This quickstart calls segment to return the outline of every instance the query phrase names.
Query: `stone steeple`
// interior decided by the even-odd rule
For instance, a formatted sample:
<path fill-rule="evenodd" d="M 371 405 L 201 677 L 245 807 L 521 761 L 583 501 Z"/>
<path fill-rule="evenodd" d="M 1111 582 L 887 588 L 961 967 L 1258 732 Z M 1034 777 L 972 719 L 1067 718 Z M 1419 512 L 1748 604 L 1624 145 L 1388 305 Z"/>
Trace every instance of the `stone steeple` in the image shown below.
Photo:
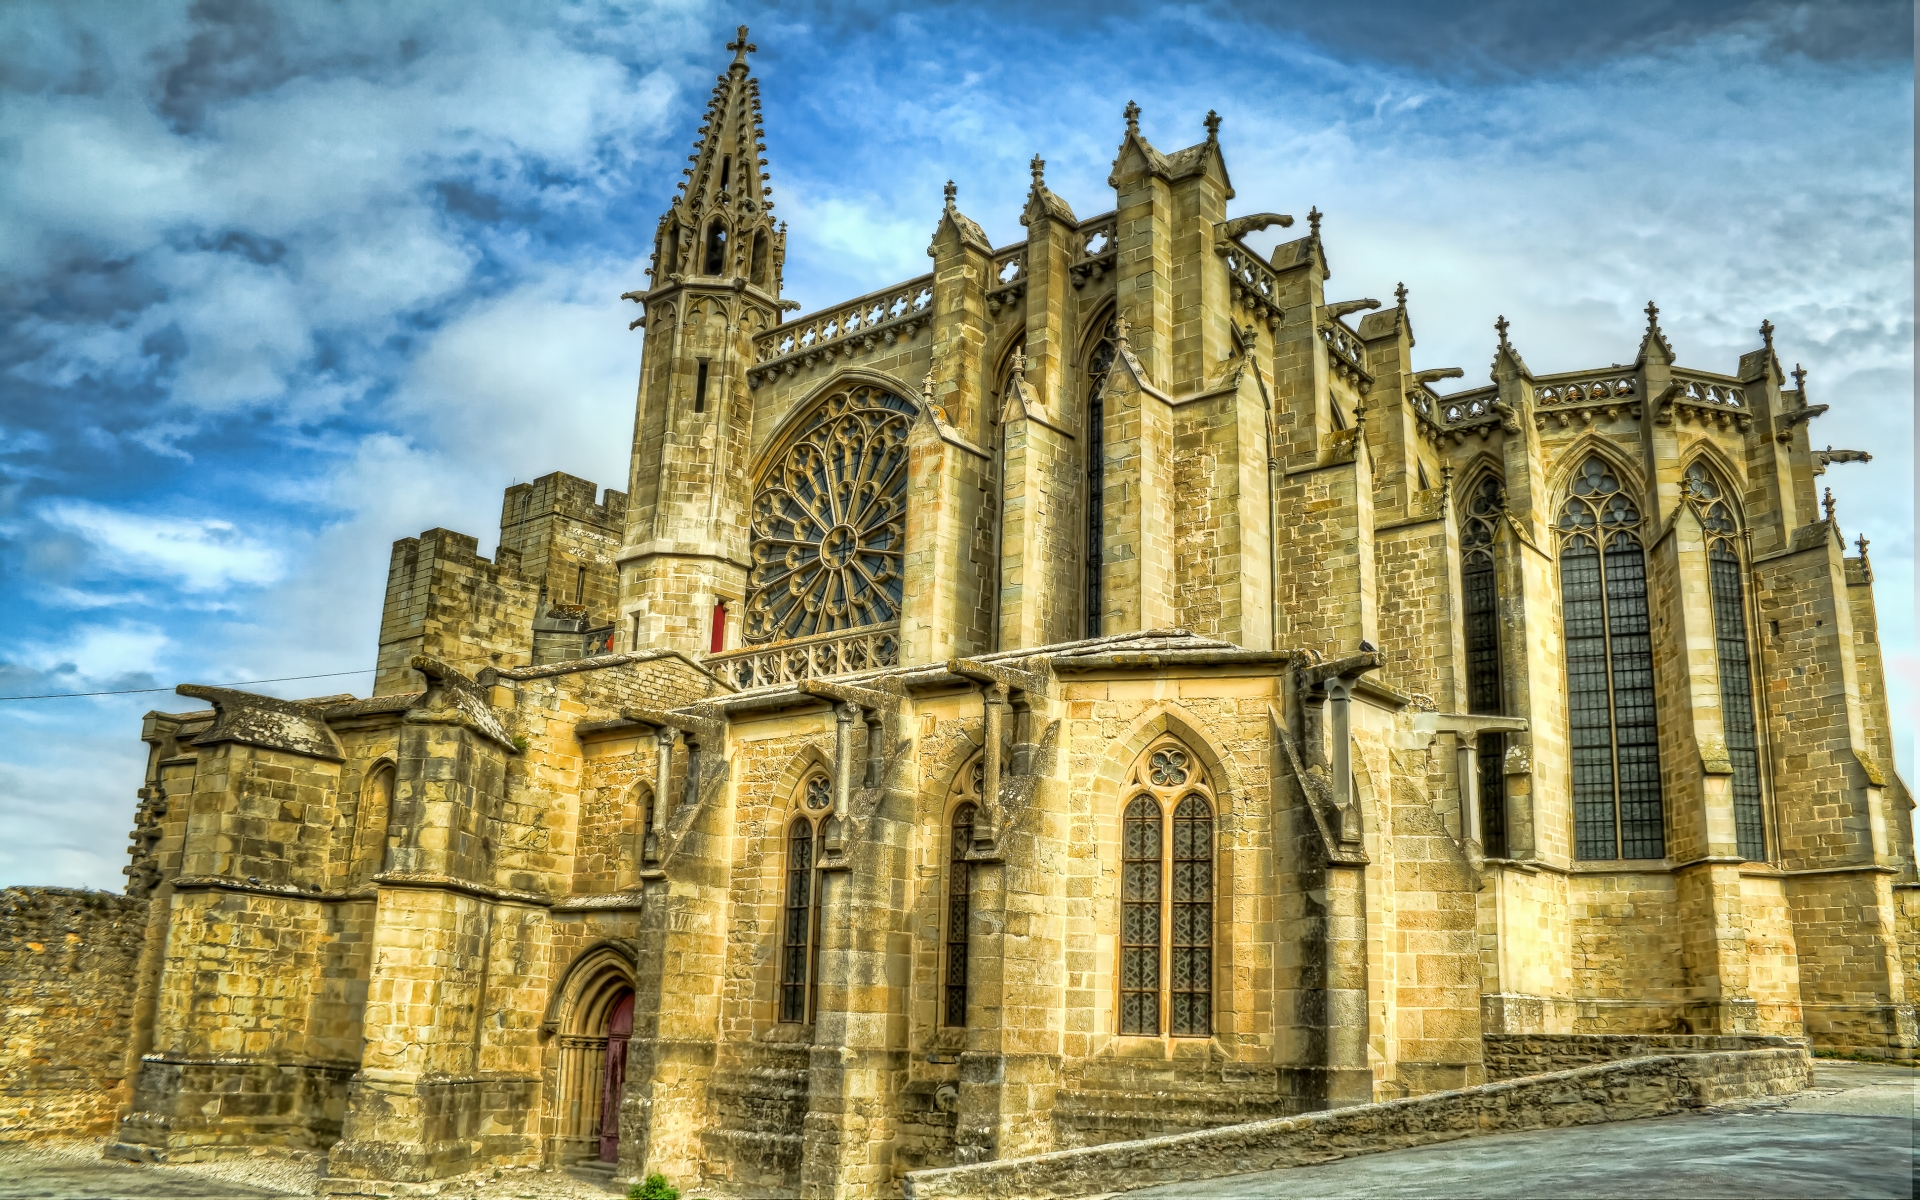
<path fill-rule="evenodd" d="M 766 149 L 757 79 L 749 74 L 746 55 L 756 49 L 747 39 L 747 27 L 739 26 L 737 38 L 727 46 L 735 54 L 725 74 L 718 77 L 687 167 L 668 212 L 660 220 L 651 272 L 654 290 L 696 278 L 742 280 L 777 300 L 784 258 L 784 231 L 771 216 L 774 207 L 764 153 Z"/>

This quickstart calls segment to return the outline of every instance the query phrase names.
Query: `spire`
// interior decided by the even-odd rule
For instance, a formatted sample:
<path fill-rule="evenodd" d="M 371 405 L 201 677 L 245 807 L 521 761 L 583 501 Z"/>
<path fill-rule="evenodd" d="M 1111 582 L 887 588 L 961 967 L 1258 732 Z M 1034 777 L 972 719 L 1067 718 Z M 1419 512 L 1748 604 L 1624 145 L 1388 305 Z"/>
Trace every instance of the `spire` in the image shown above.
<path fill-rule="evenodd" d="M 1203 122 L 1207 131 L 1207 141 L 1212 142 L 1217 142 L 1221 119 L 1215 110 L 1210 109 Z"/>
<path fill-rule="evenodd" d="M 1316 206 L 1311 208 L 1308 217 L 1310 228 L 1310 237 L 1316 241 L 1320 238 L 1320 227 L 1323 216 Z"/>
<path fill-rule="evenodd" d="M 1044 186 L 1044 175 L 1045 161 L 1036 153 L 1030 161 L 1030 170 L 1033 187 L 1037 189 Z"/>
<path fill-rule="evenodd" d="M 757 50 L 742 25 L 726 48 L 734 54 L 725 74 L 718 76 L 671 209 L 661 223 L 652 285 L 657 288 L 681 279 L 742 276 L 768 293 L 777 294 L 785 243 L 769 214 L 774 205 L 762 155 L 766 149 L 758 81 L 749 74 L 748 54 Z"/>
<path fill-rule="evenodd" d="M 1123 111 L 1127 133 L 1131 135 L 1138 135 L 1141 110 L 1137 103 L 1130 100 Z"/>
<path fill-rule="evenodd" d="M 1400 309 L 1405 309 L 1408 290 L 1403 281 L 1402 282 L 1396 285 L 1395 293 L 1397 304 Z"/>
<path fill-rule="evenodd" d="M 1494 324 L 1498 337 L 1498 344 L 1500 349 L 1510 351 L 1512 349 L 1508 337 L 1508 331 L 1511 325 L 1503 315 L 1499 315 Z"/>
<path fill-rule="evenodd" d="M 1808 374 L 1801 364 L 1797 363 L 1791 375 L 1795 382 L 1796 389 L 1800 396 L 1802 405 L 1806 405 L 1807 401 L 1804 381 Z"/>
<path fill-rule="evenodd" d="M 1859 553 L 1859 559 L 1864 582 L 1873 583 L 1873 574 L 1868 554 L 1869 541 L 1863 534 L 1857 537 L 1856 543 Z"/>
<path fill-rule="evenodd" d="M 1771 352 L 1773 348 L 1773 337 L 1775 329 L 1770 320 L 1763 319 L 1759 331 L 1762 337 L 1765 349 Z"/>
<path fill-rule="evenodd" d="M 957 206 L 957 186 L 953 180 L 949 179 L 944 186 L 944 206 L 947 211 L 954 211 Z"/>
<path fill-rule="evenodd" d="M 1822 503 L 1825 514 L 1825 520 L 1830 523 L 1835 520 L 1836 505 L 1831 488 L 1825 488 Z"/>

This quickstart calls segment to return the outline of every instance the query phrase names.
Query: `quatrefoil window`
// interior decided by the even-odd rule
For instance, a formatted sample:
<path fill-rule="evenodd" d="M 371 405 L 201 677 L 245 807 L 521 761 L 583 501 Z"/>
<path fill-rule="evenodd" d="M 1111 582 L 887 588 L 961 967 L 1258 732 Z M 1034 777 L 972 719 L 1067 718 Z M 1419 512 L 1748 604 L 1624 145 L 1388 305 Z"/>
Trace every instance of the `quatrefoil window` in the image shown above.
<path fill-rule="evenodd" d="M 805 789 L 805 805 L 808 810 L 816 812 L 825 810 L 832 802 L 830 782 L 825 776 L 814 776 L 807 781 Z"/>
<path fill-rule="evenodd" d="M 745 641 L 785 640 L 886 623 L 897 619 L 903 596 L 904 519 L 907 478 L 907 433 L 916 411 L 908 402 L 881 389 L 863 386 L 829 397 L 809 415 L 762 475 L 752 508 L 752 555 L 745 620 Z"/>
<path fill-rule="evenodd" d="M 1175 749 L 1161 749 L 1152 755 L 1150 761 L 1150 777 L 1155 786 L 1172 787 L 1184 784 L 1189 776 L 1188 757 L 1185 752 Z"/>

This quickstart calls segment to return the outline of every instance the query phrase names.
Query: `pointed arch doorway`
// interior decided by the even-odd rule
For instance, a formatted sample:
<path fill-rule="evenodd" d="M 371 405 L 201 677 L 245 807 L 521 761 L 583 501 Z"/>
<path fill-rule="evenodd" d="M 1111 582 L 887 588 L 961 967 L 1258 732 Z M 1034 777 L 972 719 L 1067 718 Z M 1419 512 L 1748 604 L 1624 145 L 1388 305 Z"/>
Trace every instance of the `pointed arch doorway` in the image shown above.
<path fill-rule="evenodd" d="M 614 1003 L 609 1013 L 604 1053 L 598 1137 L 598 1159 L 609 1163 L 617 1161 L 619 1138 L 619 1109 L 624 1086 L 627 1045 L 632 1033 L 634 995 L 627 990 Z"/>

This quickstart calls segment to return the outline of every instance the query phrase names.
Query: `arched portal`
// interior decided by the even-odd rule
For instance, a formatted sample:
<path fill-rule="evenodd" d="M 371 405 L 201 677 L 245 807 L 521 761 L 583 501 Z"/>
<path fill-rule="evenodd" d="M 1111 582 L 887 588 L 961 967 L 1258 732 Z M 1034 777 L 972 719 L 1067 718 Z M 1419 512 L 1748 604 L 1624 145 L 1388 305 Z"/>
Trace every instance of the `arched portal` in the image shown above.
<path fill-rule="evenodd" d="M 633 1031 L 635 999 L 631 958 L 613 943 L 602 943 L 584 952 L 566 973 L 548 1010 L 549 1029 L 557 1026 L 557 1059 L 553 1061 L 552 1160 L 561 1165 L 589 1161 L 614 1161 L 619 1147 L 618 1113 L 625 1082 L 626 1047 Z"/>

